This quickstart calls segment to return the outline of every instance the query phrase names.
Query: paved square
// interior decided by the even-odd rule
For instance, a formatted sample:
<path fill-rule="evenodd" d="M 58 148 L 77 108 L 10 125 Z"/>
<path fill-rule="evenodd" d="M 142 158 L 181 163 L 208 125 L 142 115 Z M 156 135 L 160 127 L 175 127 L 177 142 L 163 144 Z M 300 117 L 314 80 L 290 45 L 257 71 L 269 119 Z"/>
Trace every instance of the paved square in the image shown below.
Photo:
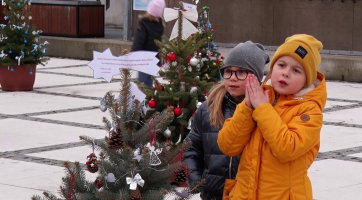
<path fill-rule="evenodd" d="M 120 87 L 120 76 L 116 76 L 110 84 L 101 79 L 93 79 L 93 72 L 87 65 L 88 61 L 55 58 L 51 58 L 47 65 L 38 67 L 37 75 L 34 90 L 29 92 L 0 92 L 0 200 L 18 200 L 29 199 L 34 194 L 40 194 L 46 190 L 57 193 L 64 171 L 62 164 L 64 160 L 79 161 L 84 168 L 87 155 L 92 152 L 91 147 L 79 140 L 78 135 L 87 135 L 98 138 L 103 138 L 106 132 L 103 128 L 102 117 L 110 118 L 108 112 L 100 112 L 99 107 L 100 100 L 109 90 L 118 91 Z M 321 145 L 319 154 L 308 173 L 312 182 L 314 199 L 320 200 L 361 199 L 362 193 L 362 120 L 360 116 L 362 112 L 362 84 L 342 82 L 327 81 L 328 98 L 326 108 L 324 112 L 324 124 L 321 134 Z M 87 173 L 87 180 L 95 181 L 96 174 Z M 197 194 L 193 199 L 198 200 L 199 198 Z M 137 73 L 133 73 L 133 78 L 137 77 Z M 166 199 L 173 199 L 169 195 Z"/>

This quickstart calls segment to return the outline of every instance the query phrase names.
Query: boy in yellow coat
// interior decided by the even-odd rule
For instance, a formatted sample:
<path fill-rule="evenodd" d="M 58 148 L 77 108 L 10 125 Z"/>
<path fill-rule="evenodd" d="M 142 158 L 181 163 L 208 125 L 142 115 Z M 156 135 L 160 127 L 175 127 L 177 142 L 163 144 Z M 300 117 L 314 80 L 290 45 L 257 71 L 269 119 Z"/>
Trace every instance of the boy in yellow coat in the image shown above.
<path fill-rule="evenodd" d="M 233 117 L 226 120 L 223 127 L 218 136 L 218 144 L 221 151 L 228 156 L 242 155 L 241 157 L 235 184 L 230 191 L 225 191 L 224 196 L 234 200 L 312 200 L 312 187 L 307 172 L 318 153 L 320 145 L 320 133 L 323 121 L 323 111 L 327 97 L 326 85 L 324 75 L 316 71 L 321 61 L 320 52 L 323 46 L 321 42 L 309 35 L 300 34 L 289 37 L 277 50 L 271 62 L 270 71 L 260 88 L 255 75 L 249 75 L 247 79 L 246 95 L 244 101 L 238 105 Z"/>

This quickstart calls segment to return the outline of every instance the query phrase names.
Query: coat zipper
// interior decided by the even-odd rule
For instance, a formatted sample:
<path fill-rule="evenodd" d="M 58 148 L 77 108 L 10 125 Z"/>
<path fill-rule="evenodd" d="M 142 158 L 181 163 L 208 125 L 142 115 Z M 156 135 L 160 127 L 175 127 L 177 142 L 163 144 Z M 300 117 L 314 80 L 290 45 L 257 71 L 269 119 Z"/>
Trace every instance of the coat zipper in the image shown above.
<path fill-rule="evenodd" d="M 276 93 L 276 96 L 272 105 L 274 107 L 276 104 L 279 98 L 279 97 Z"/>
<path fill-rule="evenodd" d="M 229 179 L 232 179 L 231 175 L 231 171 L 232 159 L 234 157 L 230 157 L 229 170 Z"/>

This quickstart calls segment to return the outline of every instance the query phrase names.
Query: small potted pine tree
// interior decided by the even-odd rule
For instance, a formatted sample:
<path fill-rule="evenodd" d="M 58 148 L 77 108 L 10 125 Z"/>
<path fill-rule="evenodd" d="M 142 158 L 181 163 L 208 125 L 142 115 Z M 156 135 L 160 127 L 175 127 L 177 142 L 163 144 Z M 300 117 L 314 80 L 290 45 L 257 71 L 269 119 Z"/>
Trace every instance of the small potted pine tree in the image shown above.
<path fill-rule="evenodd" d="M 32 18 L 31 13 L 28 11 L 31 4 L 31 0 L 4 0 L 0 7 L 5 16 L 4 18 L 7 22 L 7 24 L 0 24 L 0 83 L 2 91 L 27 91 L 32 90 L 35 81 L 36 67 L 39 64 L 44 65 L 47 59 L 44 56 L 46 50 L 45 45 L 48 43 L 39 44 L 41 31 L 36 29 L 35 25 L 28 24 Z"/>

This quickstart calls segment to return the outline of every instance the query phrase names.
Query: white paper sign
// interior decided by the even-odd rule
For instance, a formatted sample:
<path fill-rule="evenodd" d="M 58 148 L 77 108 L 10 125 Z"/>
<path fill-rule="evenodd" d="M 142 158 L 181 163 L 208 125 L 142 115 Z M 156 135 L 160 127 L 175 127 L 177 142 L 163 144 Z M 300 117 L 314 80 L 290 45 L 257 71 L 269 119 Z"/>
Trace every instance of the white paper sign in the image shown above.
<path fill-rule="evenodd" d="M 137 71 L 140 71 L 150 75 L 157 76 L 158 76 L 158 72 L 160 71 L 160 67 L 156 64 L 160 61 L 159 60 L 156 56 L 158 54 L 157 52 L 145 51 L 137 51 L 118 57 L 119 64 L 121 68 L 126 68 Z"/>
<path fill-rule="evenodd" d="M 131 94 L 135 96 L 135 99 L 137 99 L 141 102 L 143 102 L 145 100 L 146 96 L 140 89 L 139 91 L 139 89 L 135 83 L 131 82 Z"/>
<path fill-rule="evenodd" d="M 109 83 L 114 75 L 120 74 L 120 69 L 123 68 L 139 71 L 155 76 L 157 76 L 160 69 L 157 64 L 159 60 L 156 56 L 158 52 L 144 51 L 140 51 L 132 52 L 128 54 L 117 57 L 113 56 L 109 48 L 101 53 L 93 50 L 93 60 L 87 65 L 93 69 L 94 78 L 104 78 Z"/>
<path fill-rule="evenodd" d="M 187 3 L 183 3 L 183 6 L 185 10 L 188 10 L 193 9 L 197 10 L 197 5 Z"/>

